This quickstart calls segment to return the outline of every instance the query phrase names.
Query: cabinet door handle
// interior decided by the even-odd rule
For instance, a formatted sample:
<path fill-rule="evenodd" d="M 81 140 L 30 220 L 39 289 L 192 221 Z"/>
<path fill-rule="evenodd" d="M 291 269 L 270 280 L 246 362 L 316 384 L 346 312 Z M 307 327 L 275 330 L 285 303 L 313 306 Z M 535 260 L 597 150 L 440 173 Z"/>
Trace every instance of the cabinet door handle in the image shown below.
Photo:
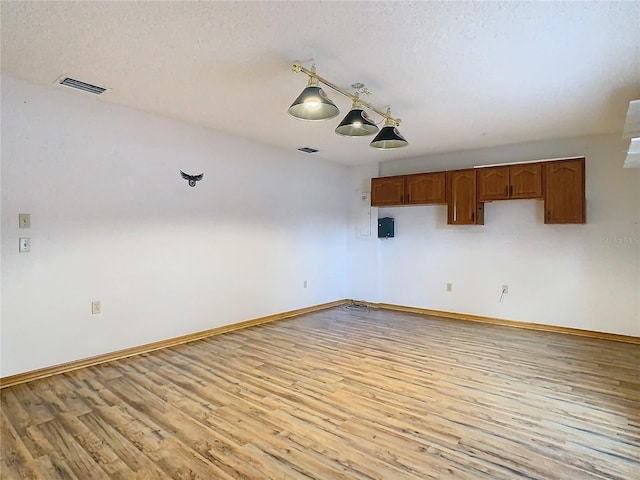
<path fill-rule="evenodd" d="M 507 196 L 509 196 L 509 187 L 507 186 L 505 186 L 505 196 L 509 197 Z"/>
<path fill-rule="evenodd" d="M 509 188 L 509 196 L 512 197 L 513 195 L 513 185 L 510 185 Z"/>
<path fill-rule="evenodd" d="M 471 215 L 471 222 L 474 223 L 475 223 L 475 212 L 472 212 Z"/>

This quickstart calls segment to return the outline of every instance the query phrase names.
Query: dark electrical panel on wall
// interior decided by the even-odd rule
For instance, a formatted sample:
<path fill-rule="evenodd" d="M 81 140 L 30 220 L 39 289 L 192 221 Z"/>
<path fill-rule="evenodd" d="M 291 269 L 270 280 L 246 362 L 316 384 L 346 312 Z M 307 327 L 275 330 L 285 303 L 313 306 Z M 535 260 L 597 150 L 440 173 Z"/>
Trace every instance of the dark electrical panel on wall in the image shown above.
<path fill-rule="evenodd" d="M 394 237 L 394 218 L 388 217 L 378 218 L 378 238 L 390 238 Z"/>

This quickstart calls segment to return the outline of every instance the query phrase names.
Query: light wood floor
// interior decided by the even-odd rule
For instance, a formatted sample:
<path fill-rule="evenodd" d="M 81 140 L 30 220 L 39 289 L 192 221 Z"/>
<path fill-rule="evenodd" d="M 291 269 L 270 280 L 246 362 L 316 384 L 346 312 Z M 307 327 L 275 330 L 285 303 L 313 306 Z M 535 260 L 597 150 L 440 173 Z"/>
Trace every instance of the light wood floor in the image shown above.
<path fill-rule="evenodd" d="M 2 398 L 2 431 L 1 475 L 3 479 L 334 479 L 568 479 L 640 479 L 640 345 L 378 311 L 357 311 L 336 308 L 288 320 L 218 336 L 197 342 L 3 389 Z"/>

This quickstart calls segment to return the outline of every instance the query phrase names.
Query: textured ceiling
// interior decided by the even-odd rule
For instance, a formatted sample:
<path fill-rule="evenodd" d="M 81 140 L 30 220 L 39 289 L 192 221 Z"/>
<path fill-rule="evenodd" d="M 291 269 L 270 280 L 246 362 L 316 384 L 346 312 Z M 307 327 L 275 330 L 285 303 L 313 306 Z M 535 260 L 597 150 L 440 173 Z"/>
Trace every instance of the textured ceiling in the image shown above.
<path fill-rule="evenodd" d="M 178 2 L 1 2 L 2 73 L 80 95 L 89 95 L 52 84 L 62 74 L 111 89 L 96 101 L 120 104 L 267 143 L 292 151 L 303 145 L 320 149 L 316 156 L 346 164 L 383 161 L 444 152 L 563 137 L 622 132 L 629 100 L 640 98 L 640 2 L 328 2 Z M 346 89 L 354 82 L 363 82 L 373 94 L 366 100 L 380 108 L 390 105 L 394 116 L 402 118 L 400 129 L 411 145 L 394 151 L 378 151 L 367 146 L 371 138 L 343 138 L 332 132 L 351 102 L 327 88 L 327 93 L 341 108 L 341 116 L 323 123 L 295 121 L 285 111 L 306 84 L 306 75 L 293 73 L 289 66 L 296 59 L 309 68 L 314 61 L 320 75 Z"/>

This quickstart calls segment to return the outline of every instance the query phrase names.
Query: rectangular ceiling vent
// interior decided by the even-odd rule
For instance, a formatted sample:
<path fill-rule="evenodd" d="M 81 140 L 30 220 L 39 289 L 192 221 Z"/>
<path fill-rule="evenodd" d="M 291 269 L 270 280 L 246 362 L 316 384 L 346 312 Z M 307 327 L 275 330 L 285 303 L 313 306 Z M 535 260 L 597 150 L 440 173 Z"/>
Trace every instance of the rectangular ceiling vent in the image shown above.
<path fill-rule="evenodd" d="M 297 149 L 300 151 L 306 153 L 316 153 L 320 150 L 310 147 L 302 147 Z"/>
<path fill-rule="evenodd" d="M 90 93 L 94 94 L 99 95 L 106 91 L 106 88 L 94 85 L 87 83 L 68 77 L 63 77 L 59 82 L 59 84 L 80 90 Z"/>

